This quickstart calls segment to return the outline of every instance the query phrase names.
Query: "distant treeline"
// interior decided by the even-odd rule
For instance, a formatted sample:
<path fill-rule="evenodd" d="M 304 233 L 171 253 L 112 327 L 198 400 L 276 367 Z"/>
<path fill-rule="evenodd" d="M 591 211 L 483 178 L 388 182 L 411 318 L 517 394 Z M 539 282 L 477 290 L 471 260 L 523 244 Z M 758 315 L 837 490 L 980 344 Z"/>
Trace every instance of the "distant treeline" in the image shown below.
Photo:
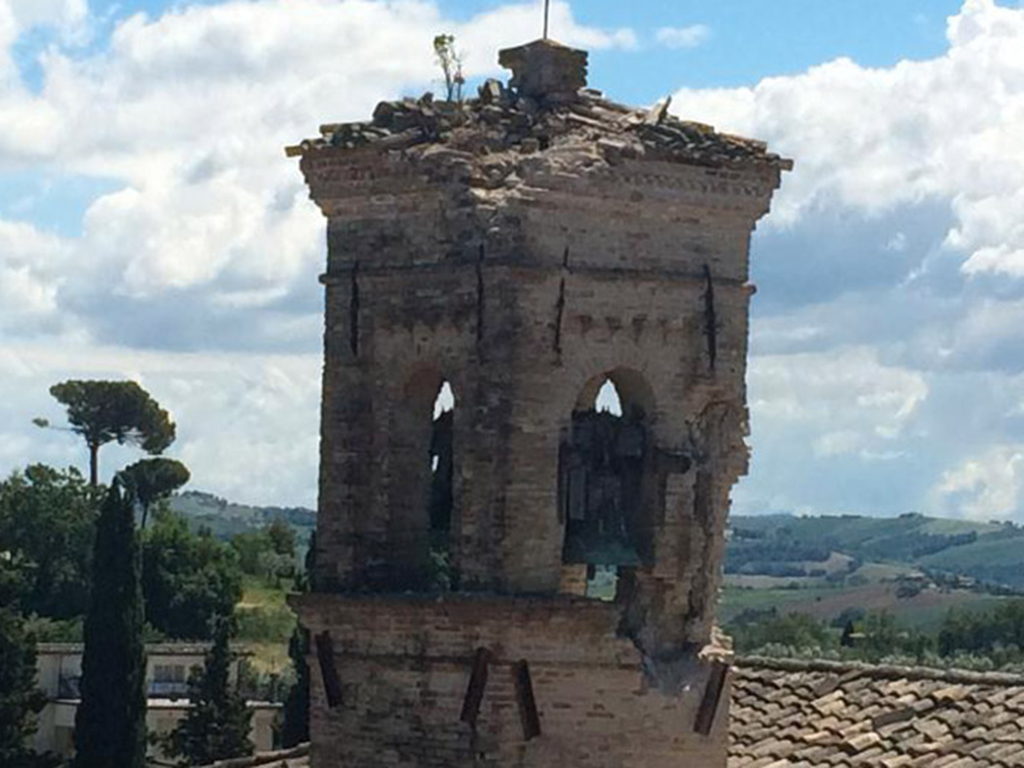
<path fill-rule="evenodd" d="M 283 521 L 294 529 L 301 548 L 305 545 L 315 526 L 316 514 L 314 510 L 301 507 L 252 506 L 234 503 L 215 495 L 199 491 L 185 491 L 174 496 L 170 501 L 171 508 L 186 518 L 193 529 L 208 528 L 216 538 L 226 541 L 242 533 L 267 526 L 277 521 Z"/>
<path fill-rule="evenodd" d="M 91 588 L 93 540 L 105 487 L 92 488 L 76 469 L 61 470 L 36 463 L 0 481 L 0 581 L 39 639 L 55 641 L 79 640 Z M 300 574 L 301 561 L 295 529 L 280 519 L 244 531 L 223 542 L 205 528 L 194 530 L 184 518 L 161 501 L 151 513 L 147 527 L 138 533 L 141 556 L 141 583 L 145 606 L 148 639 L 209 639 L 215 617 L 231 615 L 242 596 L 243 580 L 250 576 L 271 587 L 282 587 Z"/>
<path fill-rule="evenodd" d="M 775 609 L 745 611 L 726 626 L 739 654 L 791 657 L 811 657 L 960 667 L 978 669 L 1005 669 L 1024 670 L 1024 600 L 1007 600 L 989 611 L 950 610 L 936 632 L 928 633 L 900 626 L 892 613 L 849 609 L 827 624 L 803 613 L 782 613 Z"/>
<path fill-rule="evenodd" d="M 790 577 L 822 575 L 813 565 L 828 560 L 833 551 L 852 557 L 855 562 L 888 562 L 927 568 L 931 571 L 965 575 L 980 581 L 1024 588 L 1024 530 L 1009 522 L 982 523 L 931 518 L 915 513 L 908 513 L 898 517 L 872 518 L 849 515 L 813 517 L 778 515 L 737 517 L 733 521 L 725 562 L 725 573 Z"/>
<path fill-rule="evenodd" d="M 795 540 L 788 536 L 773 535 L 762 532 L 735 530 L 727 548 L 724 569 L 727 574 L 752 574 L 782 577 L 798 577 L 824 574 L 823 569 L 817 574 L 809 574 L 810 569 L 798 564 L 804 562 L 826 562 L 834 551 L 826 546 Z"/>

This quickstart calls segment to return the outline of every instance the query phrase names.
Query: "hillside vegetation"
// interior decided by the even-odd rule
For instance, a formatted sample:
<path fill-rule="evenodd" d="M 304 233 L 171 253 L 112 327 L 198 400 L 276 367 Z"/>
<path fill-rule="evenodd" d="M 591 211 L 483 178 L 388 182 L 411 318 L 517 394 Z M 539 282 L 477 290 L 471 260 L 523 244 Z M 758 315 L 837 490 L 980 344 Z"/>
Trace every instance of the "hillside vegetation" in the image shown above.
<path fill-rule="evenodd" d="M 303 552 L 315 525 L 316 511 L 300 507 L 249 506 L 228 501 L 215 495 L 199 491 L 187 491 L 174 495 L 170 501 L 171 509 L 186 518 L 194 529 L 205 527 L 217 538 L 227 540 L 240 533 L 263 528 L 275 520 L 284 520 L 294 529 L 298 543 Z"/>
<path fill-rule="evenodd" d="M 1024 589 L 1024 529 L 1010 523 L 983 523 L 961 520 L 933 518 L 909 512 L 896 518 L 872 518 L 848 515 L 840 516 L 798 517 L 786 515 L 740 516 L 733 518 L 725 568 L 727 574 L 758 574 L 781 577 L 823 577 L 831 574 L 826 564 L 835 560 L 836 553 L 849 557 L 847 573 L 854 573 L 866 564 L 883 564 L 969 577 L 982 581 Z"/>

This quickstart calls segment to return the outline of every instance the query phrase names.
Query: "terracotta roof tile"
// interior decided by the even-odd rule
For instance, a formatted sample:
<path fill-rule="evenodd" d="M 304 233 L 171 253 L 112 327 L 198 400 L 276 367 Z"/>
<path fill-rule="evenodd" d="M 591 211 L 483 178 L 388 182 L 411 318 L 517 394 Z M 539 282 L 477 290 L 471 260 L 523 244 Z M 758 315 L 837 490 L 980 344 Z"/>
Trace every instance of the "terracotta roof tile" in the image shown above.
<path fill-rule="evenodd" d="M 827 766 L 853 766 L 870 768 L 1024 768 L 1024 676 L 788 660 L 747 659 L 739 661 L 734 679 L 731 735 L 730 768 L 823 768 Z"/>
<path fill-rule="evenodd" d="M 992 768 L 1024 768 L 1024 715 L 1024 680 L 1022 676 L 786 660 L 746 659 L 739 661 L 733 680 L 729 768 Z M 288 768 L 307 768 L 305 752 L 300 751 L 287 761 Z M 829 709 L 827 717 L 820 714 L 821 708 Z M 258 760 L 244 765 L 264 765 Z"/>

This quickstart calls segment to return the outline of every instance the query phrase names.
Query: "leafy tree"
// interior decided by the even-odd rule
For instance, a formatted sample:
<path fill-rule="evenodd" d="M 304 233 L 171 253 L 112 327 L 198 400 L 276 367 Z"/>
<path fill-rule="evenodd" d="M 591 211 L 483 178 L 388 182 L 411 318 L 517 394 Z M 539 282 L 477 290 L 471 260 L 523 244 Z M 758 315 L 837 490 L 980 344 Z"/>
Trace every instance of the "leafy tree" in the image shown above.
<path fill-rule="evenodd" d="M 254 747 L 249 739 L 251 714 L 243 697 L 230 684 L 230 670 L 233 658 L 228 643 L 233 630 L 230 618 L 217 619 L 214 631 L 214 643 L 206 655 L 203 668 L 194 668 L 189 679 L 189 699 L 191 703 L 187 716 L 169 736 L 167 747 L 170 755 L 183 758 L 186 765 L 205 765 L 219 760 L 251 755 Z"/>
<path fill-rule="evenodd" d="M 143 637 L 143 610 L 139 568 L 139 552 L 131 501 L 116 481 L 106 495 L 96 527 L 93 562 L 93 587 L 84 630 L 85 646 L 82 667 L 81 691 L 82 699 L 76 715 L 76 755 L 73 768 L 143 768 L 145 761 L 145 663 Z"/>
<path fill-rule="evenodd" d="M 234 536 L 231 541 L 231 545 L 237 553 L 242 571 L 248 574 L 258 576 L 270 582 L 276 582 L 283 578 L 293 576 L 295 569 L 295 535 L 284 520 L 276 519 L 268 526 L 257 530 L 245 531 Z"/>
<path fill-rule="evenodd" d="M 931 639 L 915 630 L 901 628 L 897 623 L 894 615 L 887 611 L 874 611 L 866 614 L 862 629 L 864 637 L 858 648 L 860 657 L 873 663 L 892 655 L 908 655 L 916 658 L 919 662 L 932 647 Z"/>
<path fill-rule="evenodd" d="M 118 472 L 122 482 L 133 498 L 142 508 L 141 528 L 145 529 L 148 516 L 153 505 L 159 501 L 165 499 L 189 481 L 191 473 L 181 461 L 160 457 L 141 460 Z"/>
<path fill-rule="evenodd" d="M 21 618 L 16 608 L 18 585 L 18 575 L 8 560 L 0 558 L 0 646 L 0 765 L 10 768 L 36 768 L 56 764 L 51 758 L 34 755 L 27 745 L 36 728 L 35 717 L 45 705 L 45 697 L 36 687 L 35 640 L 27 630 L 25 621 Z"/>
<path fill-rule="evenodd" d="M 844 629 L 851 624 L 855 625 L 863 620 L 867 613 L 865 609 L 858 607 L 846 607 L 829 623 L 832 628 Z"/>
<path fill-rule="evenodd" d="M 819 651 L 829 648 L 833 643 L 833 639 L 825 626 L 819 621 L 805 614 L 799 613 L 790 613 L 783 615 L 773 614 L 754 624 L 734 628 L 734 639 L 737 650 L 744 653 L 756 652 L 769 645 L 783 646 L 789 649 L 800 650 L 815 650 Z"/>
<path fill-rule="evenodd" d="M 844 624 L 840 640 L 840 646 L 844 648 L 849 648 L 854 646 L 855 625 L 852 620 Z"/>
<path fill-rule="evenodd" d="M 277 554 L 271 551 L 261 554 L 259 561 L 258 574 L 270 585 L 276 589 L 281 588 L 282 579 L 290 577 L 294 572 L 294 559 L 286 556 Z"/>
<path fill-rule="evenodd" d="M 148 623 L 170 637 L 181 639 L 206 639 L 210 637 L 213 619 L 218 616 L 229 615 L 242 596 L 242 579 L 237 557 L 230 547 L 217 540 L 206 530 L 194 534 L 183 517 L 164 507 L 157 507 L 151 526 L 142 534 L 143 550 L 142 578 Z"/>
<path fill-rule="evenodd" d="M 50 394 L 67 408 L 67 417 L 73 431 L 85 439 L 90 454 L 90 484 L 95 487 L 98 483 L 98 451 L 103 445 L 113 441 L 137 445 L 149 454 L 159 454 L 174 441 L 176 428 L 168 413 L 137 383 L 130 381 L 93 381 L 69 380 L 50 387 Z M 46 421 L 37 420 L 37 424 L 45 427 Z"/>
<path fill-rule="evenodd" d="M 991 611 L 976 612 L 962 611 L 950 611 L 945 618 L 938 634 L 938 648 L 940 653 L 945 656 L 961 653 L 989 654 L 1011 649 L 1019 653 L 1024 647 L 1024 600 L 1017 599 L 1002 603 Z"/>
<path fill-rule="evenodd" d="M 265 529 L 242 531 L 231 538 L 230 544 L 237 554 L 239 564 L 243 572 L 252 575 L 260 574 L 260 557 L 266 553 L 273 553 L 273 544 Z"/>
<path fill-rule="evenodd" d="M 275 518 L 267 528 L 267 534 L 270 540 L 272 549 L 276 554 L 286 556 L 293 559 L 295 558 L 296 539 L 294 531 L 287 522 L 279 518 Z"/>
<path fill-rule="evenodd" d="M 25 614 L 32 615 L 35 631 L 51 639 L 75 639 L 88 606 L 93 544 L 101 492 L 90 487 L 75 468 L 63 472 L 44 465 L 33 465 L 0 482 L 0 538 L 13 594 Z M 241 596 L 241 575 L 234 550 L 205 533 L 193 534 L 182 518 L 156 506 L 155 519 L 143 533 L 143 588 L 149 620 L 157 631 L 172 638 L 208 639 L 211 617 L 229 613 Z"/>
<path fill-rule="evenodd" d="M 87 485 L 79 472 L 73 468 L 63 471 L 36 463 L 0 482 L 0 541 L 17 582 L 15 589 L 22 611 L 56 619 L 65 619 L 83 615 L 87 607 L 94 528 L 98 510 L 99 494 Z"/>
<path fill-rule="evenodd" d="M 455 48 L 455 36 L 448 34 L 441 34 L 434 37 L 433 43 L 437 64 L 441 68 L 445 82 L 447 100 L 462 102 L 462 91 L 465 81 L 462 69 L 462 54 Z"/>
<path fill-rule="evenodd" d="M 23 620 L 12 607 L 2 607 L 0 611 L 0 764 L 6 768 L 32 768 L 53 765 L 57 762 L 46 757 L 35 755 L 27 745 L 36 728 L 36 716 L 46 704 L 45 696 L 36 687 L 35 648 L 34 639 L 25 632 Z"/>

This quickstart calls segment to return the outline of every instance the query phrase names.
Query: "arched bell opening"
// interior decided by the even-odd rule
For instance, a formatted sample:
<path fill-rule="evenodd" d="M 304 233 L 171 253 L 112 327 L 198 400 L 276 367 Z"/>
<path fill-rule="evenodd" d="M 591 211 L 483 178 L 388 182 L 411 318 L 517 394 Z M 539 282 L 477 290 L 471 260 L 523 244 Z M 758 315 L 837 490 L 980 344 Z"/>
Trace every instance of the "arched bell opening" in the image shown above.
<path fill-rule="evenodd" d="M 389 435 L 388 475 L 389 541 L 388 586 L 395 589 L 428 591 L 447 590 L 453 586 L 452 544 L 457 527 L 456 516 L 457 480 L 455 426 L 457 399 L 452 383 L 435 367 L 418 367 L 410 376 L 400 393 L 402 403 L 393 409 Z"/>
<path fill-rule="evenodd" d="M 436 587 L 447 589 L 452 588 L 453 574 L 451 545 L 454 502 L 454 421 L 456 401 L 451 385 L 446 379 L 440 383 L 434 404 L 429 451 L 429 462 L 431 475 L 429 497 L 427 503 L 430 538 L 430 571 Z"/>
<path fill-rule="evenodd" d="M 654 405 L 650 388 L 639 373 L 625 369 L 617 369 L 591 379 L 582 388 L 560 447 L 559 512 L 564 525 L 563 564 L 578 572 L 576 593 L 583 592 L 589 597 L 609 600 L 615 598 L 620 574 L 626 569 L 633 569 L 651 559 L 653 520 L 651 484 L 654 451 L 649 417 Z M 580 583 L 584 567 L 586 576 L 585 588 Z"/>

